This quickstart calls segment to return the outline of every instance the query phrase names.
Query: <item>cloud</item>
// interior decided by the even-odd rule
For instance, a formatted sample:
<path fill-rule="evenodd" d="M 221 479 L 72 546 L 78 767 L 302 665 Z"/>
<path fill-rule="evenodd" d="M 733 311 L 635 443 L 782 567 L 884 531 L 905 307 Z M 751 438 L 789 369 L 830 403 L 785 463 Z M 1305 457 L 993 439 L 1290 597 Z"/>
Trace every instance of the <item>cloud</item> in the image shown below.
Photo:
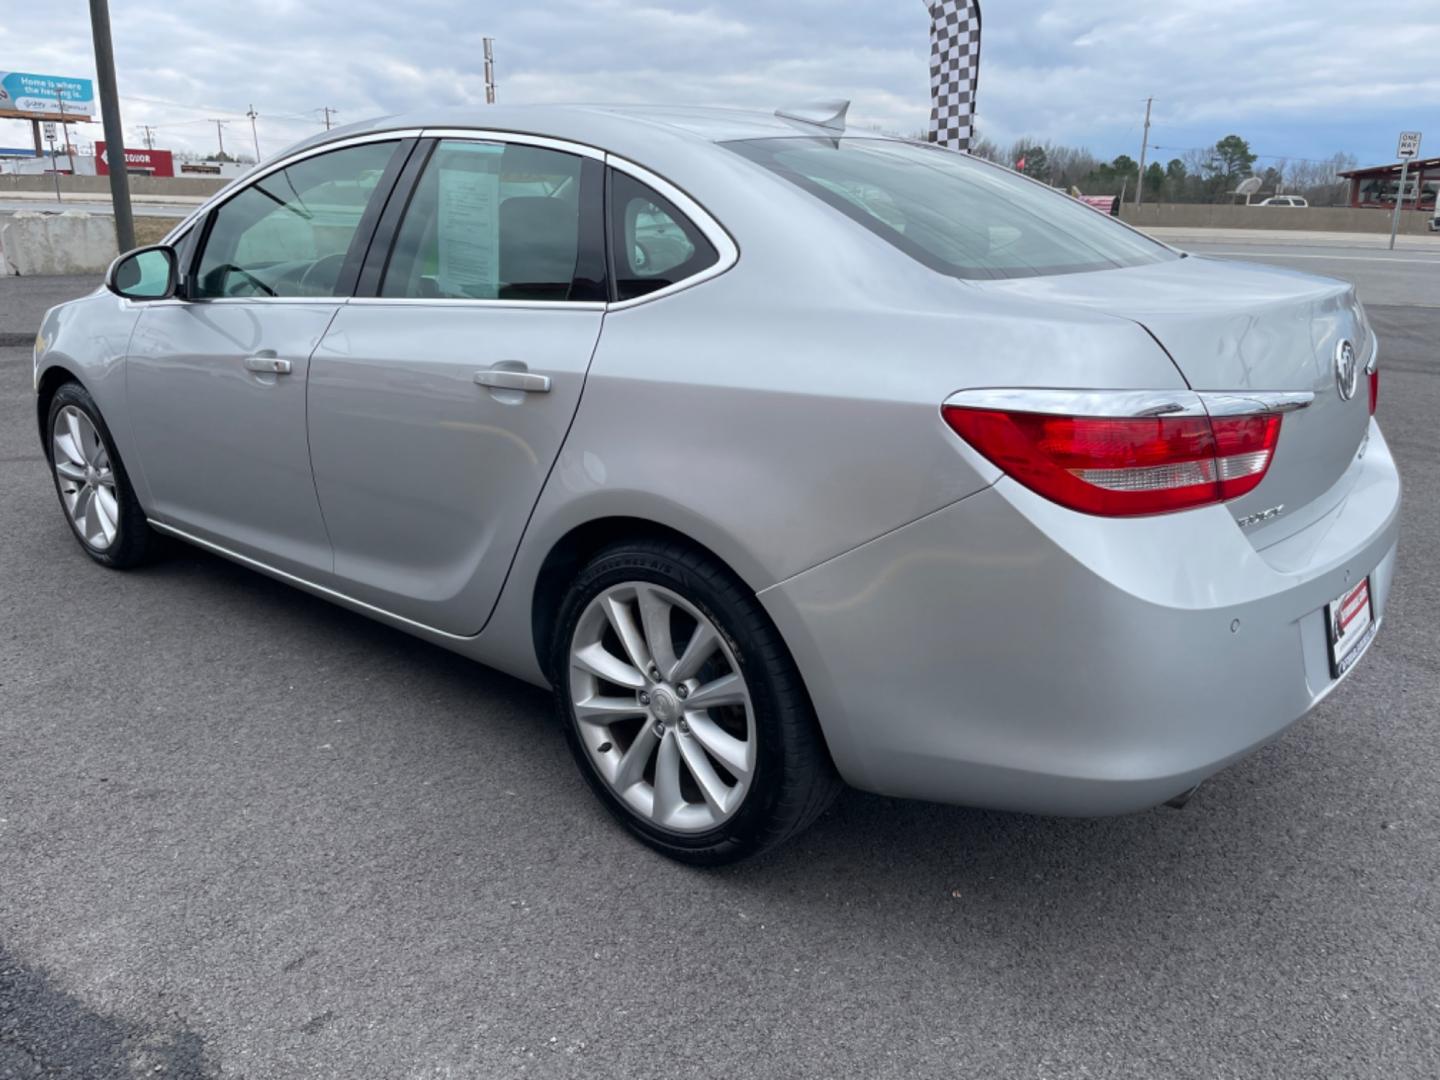
<path fill-rule="evenodd" d="M 154 126 L 157 145 L 204 150 L 216 145 L 215 117 L 225 121 L 226 148 L 251 148 L 247 107 L 255 105 L 262 150 L 269 153 L 318 129 L 320 106 L 338 108 L 340 122 L 393 111 L 483 103 L 482 37 L 494 36 L 501 101 L 655 101 L 740 105 L 767 109 L 812 98 L 850 97 L 854 122 L 906 133 L 920 132 L 928 120 L 928 18 L 921 0 L 729 0 L 725 3 L 605 0 L 490 5 L 416 0 L 403 6 L 377 0 L 271 0 L 164 7 L 137 0 L 111 0 L 126 138 L 138 142 L 142 123 Z M 984 132 L 1004 143 L 1025 136 L 1091 146 L 1103 155 L 1137 152 L 1144 98 L 1156 97 L 1153 143 L 1168 147 L 1203 146 L 1234 130 L 1246 136 L 1262 154 L 1321 157 L 1345 149 L 1366 160 L 1388 158 L 1399 128 L 1430 126 L 1439 140 L 1440 8 L 1411 0 L 1269 0 L 1176 0 L 1138 8 L 1129 0 L 990 0 L 987 8 L 978 118 Z M 87 76 L 94 70 L 87 24 L 52 7 L 21 5 L 0 24 L 0 67 Z M 0 124 L 0 144 L 27 142 L 25 126 Z M 98 124 L 80 137 L 100 137 Z"/>

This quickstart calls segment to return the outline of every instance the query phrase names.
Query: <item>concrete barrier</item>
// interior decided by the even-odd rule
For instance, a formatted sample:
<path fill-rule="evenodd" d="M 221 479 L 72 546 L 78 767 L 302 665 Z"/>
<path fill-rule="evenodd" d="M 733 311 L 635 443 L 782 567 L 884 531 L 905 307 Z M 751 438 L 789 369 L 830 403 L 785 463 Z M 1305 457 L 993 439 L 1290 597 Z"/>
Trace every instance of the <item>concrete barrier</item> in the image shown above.
<path fill-rule="evenodd" d="M 117 255 L 117 240 L 113 217 L 76 211 L 53 214 L 23 211 L 13 215 L 0 224 L 0 272 L 24 276 L 92 273 L 104 271 Z"/>
<path fill-rule="evenodd" d="M 129 186 L 133 196 L 207 197 L 230 183 L 228 178 L 210 177 L 179 177 L 173 178 L 130 175 Z M 24 192 L 44 192 L 54 194 L 55 178 L 50 175 L 30 175 L 2 174 L 0 178 L 0 198 L 7 193 Z M 62 175 L 59 180 L 62 193 L 100 196 L 108 200 L 110 193 L 109 176 L 70 176 Z"/>
<path fill-rule="evenodd" d="M 1126 204 L 1121 211 L 1122 220 L 1139 227 L 1256 229 L 1389 234 L 1393 212 L 1377 208 L 1322 207 L 1296 208 L 1224 205 L 1147 203 L 1137 209 L 1133 204 Z M 1409 235 L 1426 234 L 1431 211 L 1407 211 L 1401 214 L 1400 232 Z"/>

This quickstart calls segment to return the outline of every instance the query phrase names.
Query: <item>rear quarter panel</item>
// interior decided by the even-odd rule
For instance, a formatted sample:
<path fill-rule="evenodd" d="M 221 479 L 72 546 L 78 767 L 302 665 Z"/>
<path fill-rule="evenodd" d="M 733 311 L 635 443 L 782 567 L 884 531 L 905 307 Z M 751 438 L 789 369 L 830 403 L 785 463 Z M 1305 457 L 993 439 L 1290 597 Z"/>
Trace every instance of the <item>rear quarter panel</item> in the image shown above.
<path fill-rule="evenodd" d="M 797 250 L 794 231 L 777 222 L 733 229 L 742 252 L 733 270 L 692 288 L 607 314 L 573 427 L 534 513 L 500 604 L 480 643 L 485 660 L 539 681 L 528 631 L 536 576 L 552 546 L 574 527 L 608 516 L 638 517 L 676 530 L 716 552 L 756 592 L 991 485 L 1000 473 L 956 438 L 940 417 L 940 403 L 959 388 L 998 385 L 1183 387 L 1173 365 L 1145 331 L 1128 320 L 1083 311 L 1048 320 L 1034 303 L 985 298 L 963 283 L 935 275 L 835 214 L 843 229 L 826 220 L 807 222 L 808 235 L 826 237 L 825 250 Z"/>

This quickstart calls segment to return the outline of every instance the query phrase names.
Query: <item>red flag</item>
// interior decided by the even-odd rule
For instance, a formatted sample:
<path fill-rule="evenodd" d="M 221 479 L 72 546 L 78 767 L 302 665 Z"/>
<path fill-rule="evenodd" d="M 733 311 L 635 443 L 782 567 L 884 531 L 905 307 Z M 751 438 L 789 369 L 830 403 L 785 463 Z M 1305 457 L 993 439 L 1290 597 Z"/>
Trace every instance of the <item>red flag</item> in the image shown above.
<path fill-rule="evenodd" d="M 1026 158 L 1022 156 L 1016 164 L 1016 170 L 1023 172 L 1026 166 Z"/>

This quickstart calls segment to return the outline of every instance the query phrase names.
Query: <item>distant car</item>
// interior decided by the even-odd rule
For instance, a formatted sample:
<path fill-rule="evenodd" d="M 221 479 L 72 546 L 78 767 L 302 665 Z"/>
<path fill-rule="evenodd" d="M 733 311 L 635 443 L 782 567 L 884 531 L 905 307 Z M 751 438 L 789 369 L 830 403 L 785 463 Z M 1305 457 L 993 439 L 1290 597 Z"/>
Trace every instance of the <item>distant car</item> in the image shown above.
<path fill-rule="evenodd" d="M 1298 196 L 1278 195 L 1266 199 L 1254 205 L 1262 207 L 1279 207 L 1308 208 L 1308 203 L 1306 199 Z"/>
<path fill-rule="evenodd" d="M 715 864 L 769 847 L 812 821 L 844 780 L 871 792 L 1038 813 L 1111 814 L 1183 798 L 1205 777 L 1276 736 L 1334 689 L 1374 639 L 1393 581 L 1401 488 L 1377 422 L 1377 342 L 1352 286 L 1287 270 L 1187 256 L 1008 169 L 929 145 L 729 109 L 501 107 L 393 118 L 316 135 L 214 196 L 158 244 L 118 258 L 101 290 L 48 312 L 35 347 L 36 416 L 66 524 L 91 560 L 115 568 L 139 564 L 157 529 L 556 692 L 559 718 L 582 773 L 606 807 L 640 839 L 675 859 Z M 527 764 L 512 717 L 444 715 L 423 722 L 461 726 L 528 785 L 554 747 L 538 732 Z M 324 656 L 265 654 L 224 660 L 299 671 Z M 76 595 L 97 584 L 56 549 Z M 421 720 L 400 715 L 391 737 L 424 738 Z M 567 794 L 553 791 L 542 813 L 574 812 Z M 1275 770 L 1253 769 L 1231 795 Z"/>

